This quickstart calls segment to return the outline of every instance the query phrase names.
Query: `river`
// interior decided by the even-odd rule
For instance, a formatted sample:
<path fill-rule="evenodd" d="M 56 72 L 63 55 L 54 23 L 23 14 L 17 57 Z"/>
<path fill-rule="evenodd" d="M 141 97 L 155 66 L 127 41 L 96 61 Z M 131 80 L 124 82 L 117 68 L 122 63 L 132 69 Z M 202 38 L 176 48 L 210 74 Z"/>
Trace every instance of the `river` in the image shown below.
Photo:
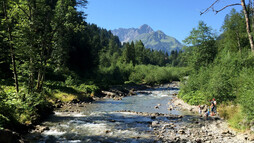
<path fill-rule="evenodd" d="M 128 96 L 121 99 L 123 100 L 115 100 L 107 98 L 98 100 L 90 104 L 78 104 L 55 110 L 53 115 L 52 115 L 37 128 L 24 137 L 24 142 L 41 143 L 103 143 L 114 143 L 118 142 L 131 143 L 172 142 L 191 142 L 200 143 L 204 142 L 209 143 L 215 143 L 219 142 L 226 143 L 244 143 L 252 139 L 244 134 L 235 131 L 229 128 L 226 122 L 218 117 L 212 117 L 204 118 L 185 110 L 188 105 L 175 97 L 175 96 L 179 91 L 177 84 L 173 83 L 158 87 L 137 91 L 135 96 Z M 175 100 L 183 102 L 178 104 Z M 39 128 L 44 129 L 38 131 Z"/>
<path fill-rule="evenodd" d="M 169 85 L 165 85 L 159 87 L 140 91 L 136 91 L 136 96 L 128 96 L 116 101 L 112 99 L 103 99 L 96 101 L 91 104 L 86 104 L 83 106 L 76 105 L 75 109 L 77 112 L 64 109 L 59 109 L 54 112 L 55 114 L 51 115 L 47 120 L 41 124 L 50 128 L 40 133 L 33 131 L 25 137 L 25 141 L 38 143 L 45 142 L 69 142 L 73 143 L 80 142 L 129 142 L 133 143 L 138 142 L 152 142 L 156 141 L 156 137 L 153 133 L 153 129 L 151 125 L 155 118 L 150 116 L 137 114 L 136 112 L 149 114 L 154 113 L 180 115 L 184 113 L 176 110 L 168 110 L 169 106 L 169 101 L 174 94 L 178 93 L 179 89 L 170 87 Z M 159 120 L 165 121 L 169 120 L 166 116 L 156 117 L 156 120 L 161 121 Z"/>

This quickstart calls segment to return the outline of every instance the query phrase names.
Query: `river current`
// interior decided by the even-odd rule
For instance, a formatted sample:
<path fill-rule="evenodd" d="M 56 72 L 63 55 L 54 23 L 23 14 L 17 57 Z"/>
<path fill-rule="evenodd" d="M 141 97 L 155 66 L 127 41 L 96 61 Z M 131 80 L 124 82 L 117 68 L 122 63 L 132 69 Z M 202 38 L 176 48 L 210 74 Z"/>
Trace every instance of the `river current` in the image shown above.
<path fill-rule="evenodd" d="M 91 104 L 86 104 L 80 107 L 76 107 L 78 112 L 60 109 L 55 111 L 47 120 L 42 123 L 43 126 L 49 127 L 49 129 L 42 132 L 43 133 L 32 132 L 25 137 L 25 141 L 30 142 L 38 143 L 51 142 L 72 143 L 87 142 L 97 143 L 104 142 L 127 142 L 131 143 L 142 142 L 156 142 L 156 137 L 153 133 L 153 128 L 151 125 L 154 120 L 151 116 L 145 116 L 128 111 L 151 113 L 158 113 L 178 115 L 182 115 L 182 111 L 172 110 L 168 110 L 170 105 L 169 101 L 173 95 L 179 92 L 179 88 L 173 88 L 169 85 L 165 85 L 159 87 L 135 92 L 138 95 L 125 97 L 121 100 L 103 99 L 96 101 Z M 157 122 L 158 120 L 168 121 L 167 117 L 160 116 L 161 117 L 156 117 Z M 159 108 L 155 108 L 156 105 Z"/>

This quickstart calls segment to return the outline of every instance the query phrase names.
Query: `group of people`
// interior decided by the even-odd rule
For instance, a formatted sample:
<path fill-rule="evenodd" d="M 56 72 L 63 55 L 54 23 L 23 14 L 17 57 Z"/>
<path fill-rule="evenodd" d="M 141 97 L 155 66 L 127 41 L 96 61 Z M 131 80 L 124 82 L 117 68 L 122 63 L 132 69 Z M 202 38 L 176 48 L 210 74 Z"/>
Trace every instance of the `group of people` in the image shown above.
<path fill-rule="evenodd" d="M 204 115 L 206 117 L 208 117 L 210 115 L 211 116 L 215 116 L 217 112 L 217 104 L 215 98 L 214 98 L 208 102 L 212 103 L 210 104 L 212 105 L 208 106 L 208 108 Z M 199 107 L 199 113 L 202 114 L 202 110 L 200 104 Z"/>

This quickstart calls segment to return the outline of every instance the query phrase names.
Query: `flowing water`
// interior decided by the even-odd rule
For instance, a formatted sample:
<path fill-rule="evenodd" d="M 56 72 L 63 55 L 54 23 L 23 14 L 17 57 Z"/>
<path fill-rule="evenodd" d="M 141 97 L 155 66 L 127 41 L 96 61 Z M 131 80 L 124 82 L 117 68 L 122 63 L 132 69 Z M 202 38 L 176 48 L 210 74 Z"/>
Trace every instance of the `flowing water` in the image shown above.
<path fill-rule="evenodd" d="M 123 112 L 123 110 L 127 110 L 141 112 L 171 114 L 182 115 L 180 111 L 173 110 L 169 111 L 168 109 L 169 105 L 168 103 L 172 96 L 179 91 L 177 88 L 172 88 L 167 85 L 147 90 L 137 91 L 137 96 L 131 96 L 125 97 L 121 100 L 116 101 L 112 99 L 102 99 L 91 104 L 85 104 L 84 107 L 76 107 L 79 112 L 72 112 L 62 109 L 56 110 L 54 114 L 41 125 L 49 127 L 49 129 L 41 133 L 33 132 L 26 136 L 26 140 L 29 142 L 59 142 L 63 143 L 91 142 L 128 142 L 132 143 L 139 142 L 154 142 L 156 137 L 153 133 L 153 129 L 151 125 L 154 119 L 149 116 L 144 116 L 130 112 Z M 165 117 L 156 117 L 156 120 L 169 120 Z M 160 108 L 153 108 L 157 106 Z"/>

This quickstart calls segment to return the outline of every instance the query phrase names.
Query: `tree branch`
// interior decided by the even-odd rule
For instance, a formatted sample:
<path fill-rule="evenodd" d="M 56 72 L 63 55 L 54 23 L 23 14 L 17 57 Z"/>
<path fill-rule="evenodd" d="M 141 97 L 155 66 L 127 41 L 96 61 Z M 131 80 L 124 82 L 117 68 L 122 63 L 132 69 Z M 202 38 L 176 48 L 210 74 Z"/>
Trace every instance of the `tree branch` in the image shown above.
<path fill-rule="evenodd" d="M 31 19 L 31 17 L 29 16 L 25 10 L 18 5 L 18 8 L 21 9 L 28 18 Z"/>
<path fill-rule="evenodd" d="M 209 6 L 211 7 L 209 7 L 205 10 L 202 12 L 200 12 L 200 15 L 202 15 L 208 11 L 210 9 L 218 2 L 220 1 L 218 0 L 217 0 L 211 5 Z"/>
<path fill-rule="evenodd" d="M 219 10 L 214 11 L 216 12 L 216 14 L 228 7 L 239 5 L 242 5 L 239 3 L 235 3 L 237 4 L 231 4 L 226 6 Z"/>

